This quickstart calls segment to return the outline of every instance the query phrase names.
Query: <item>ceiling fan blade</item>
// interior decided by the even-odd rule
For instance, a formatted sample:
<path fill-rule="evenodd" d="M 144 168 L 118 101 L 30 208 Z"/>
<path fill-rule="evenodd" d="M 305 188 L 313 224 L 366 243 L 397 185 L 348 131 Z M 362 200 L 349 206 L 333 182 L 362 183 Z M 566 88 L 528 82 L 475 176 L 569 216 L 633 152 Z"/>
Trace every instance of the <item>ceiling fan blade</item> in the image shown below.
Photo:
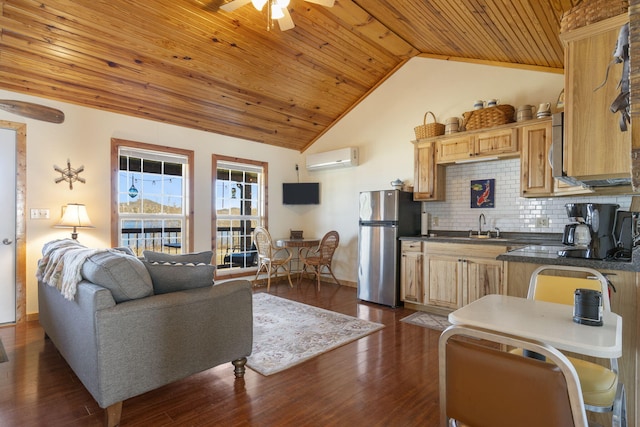
<path fill-rule="evenodd" d="M 211 1 L 203 0 L 194 0 L 200 7 L 200 8 L 209 12 L 217 12 L 222 4 L 226 1 L 224 0 L 209 0 Z"/>
<path fill-rule="evenodd" d="M 282 11 L 284 13 L 284 17 L 282 18 L 277 19 L 278 24 L 281 31 L 284 31 L 292 29 L 296 26 L 295 25 L 291 16 L 287 8 L 283 8 Z"/>
<path fill-rule="evenodd" d="M 221 9 L 227 12 L 231 12 L 251 2 L 251 0 L 233 0 L 220 6 L 220 10 Z"/>
<path fill-rule="evenodd" d="M 41 105 L 28 102 L 9 100 L 0 100 L 0 109 L 21 116 L 54 123 L 63 123 L 65 118 L 64 113 L 59 110 Z"/>
<path fill-rule="evenodd" d="M 335 1 L 336 0 L 304 0 L 311 3 L 312 3 L 321 5 L 327 7 L 331 7 L 334 5 Z"/>

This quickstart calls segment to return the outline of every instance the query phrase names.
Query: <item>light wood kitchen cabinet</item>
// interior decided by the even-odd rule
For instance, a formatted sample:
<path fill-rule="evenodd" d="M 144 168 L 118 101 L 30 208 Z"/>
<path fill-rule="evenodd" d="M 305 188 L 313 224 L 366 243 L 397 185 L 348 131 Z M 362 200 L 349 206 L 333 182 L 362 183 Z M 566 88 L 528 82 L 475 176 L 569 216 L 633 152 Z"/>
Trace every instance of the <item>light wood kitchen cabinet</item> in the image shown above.
<path fill-rule="evenodd" d="M 460 258 L 454 256 L 450 256 L 433 254 L 426 257 L 427 273 L 426 271 L 427 282 L 426 304 L 438 307 L 442 307 L 450 309 L 456 309 L 462 306 L 462 272 L 460 266 Z"/>
<path fill-rule="evenodd" d="M 435 164 L 435 141 L 418 140 L 414 142 L 414 191 L 413 198 L 417 201 L 429 201 L 444 200 L 445 176 L 445 170 L 444 166 Z"/>
<path fill-rule="evenodd" d="M 521 197 L 530 197 L 561 196 L 567 195 L 590 194 L 594 191 L 580 186 L 569 185 L 562 181 L 553 178 L 549 157 L 552 140 L 552 123 L 550 118 L 547 119 L 538 119 L 527 123 L 519 128 L 519 136 L 521 147 L 521 170 L 520 175 Z"/>
<path fill-rule="evenodd" d="M 551 195 L 553 190 L 553 181 L 552 172 L 548 157 L 551 146 L 552 124 L 550 119 L 546 119 L 520 128 L 521 152 L 521 174 L 520 178 L 521 194 L 524 197 L 538 197 Z"/>
<path fill-rule="evenodd" d="M 453 163 L 458 160 L 468 159 L 474 151 L 474 141 L 471 135 L 466 134 L 461 136 L 444 137 L 437 142 L 437 159 L 436 163 L 440 164 Z"/>
<path fill-rule="evenodd" d="M 619 94 L 618 84 L 621 76 L 622 63 L 612 65 L 605 86 L 596 90 L 605 79 L 607 68 L 612 60 L 612 53 L 616 46 L 619 31 L 622 25 L 628 22 L 628 14 L 601 21 L 575 30 L 562 33 L 561 38 L 565 45 L 565 78 L 564 169 L 568 175 L 583 181 L 597 179 L 630 178 L 631 131 L 621 132 L 619 125 L 620 113 L 611 113 L 610 106 Z"/>
<path fill-rule="evenodd" d="M 437 145 L 436 164 L 450 164 L 462 160 L 466 160 L 485 157 L 511 157 L 519 155 L 518 144 L 517 129 L 512 125 L 504 125 L 507 127 L 502 127 L 486 130 L 466 132 L 460 135 L 441 137 L 438 140 Z"/>
<path fill-rule="evenodd" d="M 427 305 L 450 309 L 457 309 L 485 295 L 497 293 L 501 294 L 505 292 L 503 273 L 503 262 L 495 259 L 498 255 L 507 251 L 508 247 L 497 245 L 453 244 L 441 243 L 427 243 L 425 245 L 425 276 L 426 292 L 425 301 Z"/>
<path fill-rule="evenodd" d="M 495 260 L 476 258 L 464 258 L 463 265 L 467 285 L 463 285 L 463 305 L 468 304 L 484 296 L 491 294 L 504 294 L 503 269 L 503 262 Z"/>
<path fill-rule="evenodd" d="M 519 152 L 518 147 L 517 128 L 505 128 L 507 129 L 487 130 L 475 134 L 475 151 L 474 156 L 484 156 L 488 157 L 506 155 L 517 155 Z"/>
<path fill-rule="evenodd" d="M 423 256 L 422 243 L 418 241 L 401 241 L 401 300 L 421 304 L 423 303 Z"/>

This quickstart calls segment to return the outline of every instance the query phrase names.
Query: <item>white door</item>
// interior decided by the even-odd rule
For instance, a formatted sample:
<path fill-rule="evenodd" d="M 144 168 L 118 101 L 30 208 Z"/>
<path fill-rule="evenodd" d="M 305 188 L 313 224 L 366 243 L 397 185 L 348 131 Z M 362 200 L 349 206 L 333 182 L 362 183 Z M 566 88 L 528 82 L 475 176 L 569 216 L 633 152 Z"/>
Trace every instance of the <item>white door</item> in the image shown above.
<path fill-rule="evenodd" d="M 16 322 L 16 247 L 15 243 L 16 233 L 16 132 L 11 129 L 0 129 L 0 148 L 3 154 L 0 158 L 0 204 L 3 208 L 0 212 L 0 324 Z"/>

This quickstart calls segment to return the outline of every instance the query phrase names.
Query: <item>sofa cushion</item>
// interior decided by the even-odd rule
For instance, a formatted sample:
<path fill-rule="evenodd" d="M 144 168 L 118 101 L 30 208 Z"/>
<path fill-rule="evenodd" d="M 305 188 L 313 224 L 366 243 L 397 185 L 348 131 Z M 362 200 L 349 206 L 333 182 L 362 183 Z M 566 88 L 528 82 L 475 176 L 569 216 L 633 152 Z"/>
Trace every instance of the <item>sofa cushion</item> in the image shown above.
<path fill-rule="evenodd" d="M 151 278 L 142 261 L 137 258 L 115 250 L 111 250 L 97 253 L 89 257 L 84 263 L 81 270 L 82 277 L 87 280 L 110 290 L 114 299 L 117 303 L 149 296 L 153 294 L 153 287 Z"/>
<path fill-rule="evenodd" d="M 213 285 L 213 278 L 215 266 L 207 263 L 182 263 L 160 262 L 151 262 L 144 260 L 143 262 L 151 277 L 155 294 L 161 294 L 204 287 Z"/>
<path fill-rule="evenodd" d="M 111 249 L 118 251 L 119 251 L 131 256 L 135 256 L 135 254 L 131 248 L 127 246 L 122 246 L 124 247 L 116 247 Z"/>
<path fill-rule="evenodd" d="M 154 262 L 163 263 L 167 262 L 172 263 L 177 263 L 210 264 L 213 256 L 213 251 L 206 251 L 194 253 L 181 254 L 173 255 L 161 252 L 143 251 L 144 259 L 149 262 Z"/>

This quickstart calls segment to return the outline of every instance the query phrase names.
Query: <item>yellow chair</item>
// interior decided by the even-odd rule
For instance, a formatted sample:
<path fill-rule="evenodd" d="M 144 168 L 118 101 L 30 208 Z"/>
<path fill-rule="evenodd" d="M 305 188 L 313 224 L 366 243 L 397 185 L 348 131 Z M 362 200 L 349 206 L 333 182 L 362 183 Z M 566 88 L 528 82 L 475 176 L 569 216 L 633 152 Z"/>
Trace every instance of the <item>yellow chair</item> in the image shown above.
<path fill-rule="evenodd" d="M 574 305 L 574 291 L 579 288 L 596 290 L 602 293 L 604 311 L 611 311 L 607 280 L 600 272 L 588 268 L 552 265 L 546 265 L 538 268 L 533 272 L 530 281 L 527 298 L 569 305 Z M 623 385 L 618 379 L 618 359 L 609 359 L 610 366 L 606 367 L 599 364 L 572 357 L 567 358 L 573 365 L 580 379 L 585 408 L 592 412 L 612 412 L 612 427 L 626 427 L 626 393 Z M 542 274 L 551 271 L 574 275 L 578 272 L 582 277 L 575 277 L 563 275 Z M 511 352 L 518 353 L 522 349 L 516 349 Z"/>
<path fill-rule="evenodd" d="M 290 262 L 292 255 L 290 251 L 286 248 L 279 248 L 274 246 L 270 234 L 266 228 L 259 226 L 254 229 L 254 241 L 257 249 L 258 257 L 258 269 L 254 280 L 257 280 L 260 273 L 264 268 L 267 274 L 267 291 L 270 291 L 270 284 L 272 275 L 278 276 L 278 270 L 281 269 L 285 271 L 291 288 L 293 286 L 290 275 Z"/>
<path fill-rule="evenodd" d="M 587 427 L 588 423 L 576 371 L 566 357 L 555 348 L 539 342 L 481 329 L 455 325 L 444 330 L 439 340 L 439 377 L 441 426 L 541 427 Z M 517 346 L 543 355 L 554 363 L 548 363 L 499 350 L 503 346 Z"/>
<path fill-rule="evenodd" d="M 317 248 L 311 249 L 305 254 L 300 253 L 300 259 L 303 264 L 303 267 L 298 276 L 298 283 L 300 283 L 303 273 L 307 272 L 307 267 L 311 267 L 316 277 L 317 283 L 317 289 L 320 290 L 320 271 L 324 266 L 331 275 L 337 284 L 340 284 L 332 271 L 331 266 L 334 253 L 339 243 L 339 235 L 337 231 L 330 231 L 325 234 Z"/>

